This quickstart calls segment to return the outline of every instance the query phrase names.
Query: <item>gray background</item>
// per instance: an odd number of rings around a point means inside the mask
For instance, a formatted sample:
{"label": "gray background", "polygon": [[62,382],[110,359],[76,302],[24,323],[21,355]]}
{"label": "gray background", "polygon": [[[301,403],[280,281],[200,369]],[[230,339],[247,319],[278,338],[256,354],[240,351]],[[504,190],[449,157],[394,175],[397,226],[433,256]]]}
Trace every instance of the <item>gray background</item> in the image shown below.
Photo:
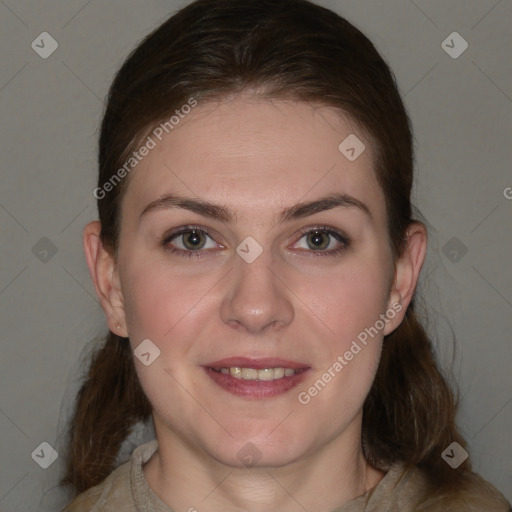
{"label": "gray background", "polygon": [[[82,227],[97,216],[93,197],[97,132],[105,96],[116,69],[136,43],[183,3],[165,1],[7,0],[0,2],[1,66],[0,89],[1,190],[0,197],[0,302],[2,337],[0,368],[0,511],[57,511],[66,498],[56,486],[60,474],[62,457],[44,471],[30,456],[43,440],[60,450],[65,422],[77,388],[81,355],[92,340],[106,333],[106,324],[87,271],[81,243]],[[421,293],[430,315],[429,330],[434,336],[444,368],[452,370],[462,397],[459,419],[477,471],[512,500],[512,309],[511,235],[512,201],[503,194],[512,184],[511,124],[512,112],[511,34],[512,8],[510,0],[409,1],[405,0],[365,1],[322,1],[344,15],[370,37],[394,70],[414,125],[417,150],[417,175],[414,199],[431,229],[428,260],[422,272]],[[48,31],[60,46],[48,59],[42,59],[30,46],[41,32]],[[467,50],[455,60],[440,45],[455,30],[470,44]]]}

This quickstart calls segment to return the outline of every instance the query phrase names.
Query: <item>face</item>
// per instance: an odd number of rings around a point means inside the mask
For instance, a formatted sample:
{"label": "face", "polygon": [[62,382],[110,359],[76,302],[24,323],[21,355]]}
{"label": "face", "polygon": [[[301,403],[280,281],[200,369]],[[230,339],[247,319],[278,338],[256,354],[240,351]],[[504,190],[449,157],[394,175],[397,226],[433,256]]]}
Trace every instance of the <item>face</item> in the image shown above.
{"label": "face", "polygon": [[[385,197],[374,175],[371,144],[361,131],[335,110],[294,102],[257,100],[246,97],[220,103],[199,105],[172,132],[156,145],[132,173],[123,199],[117,268],[124,307],[124,319],[133,350],[146,339],[151,353],[160,353],[148,366],[134,359],[142,386],[153,407],[157,435],[172,438],[218,461],[235,466],[244,465],[248,454],[259,465],[281,466],[308,456],[352,432],[360,433],[361,409],[377,368],[383,335],[397,326],[389,317],[394,266],[386,225]],[[353,133],[367,148],[352,162],[337,146]]]}

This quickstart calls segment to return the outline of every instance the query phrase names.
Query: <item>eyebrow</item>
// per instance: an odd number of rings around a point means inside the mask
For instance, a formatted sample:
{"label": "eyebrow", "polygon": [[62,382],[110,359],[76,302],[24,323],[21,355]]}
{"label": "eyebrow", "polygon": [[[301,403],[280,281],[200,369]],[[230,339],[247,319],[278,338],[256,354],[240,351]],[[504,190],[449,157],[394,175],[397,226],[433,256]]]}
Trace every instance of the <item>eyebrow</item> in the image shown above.
{"label": "eyebrow", "polygon": [[[218,220],[224,222],[231,223],[236,219],[236,215],[225,206],[214,204],[205,200],[199,199],[182,197],[174,195],[167,194],[149,203],[142,211],[139,216],[139,220],[148,213],[154,211],[173,208],[178,208],[187,210],[198,214],[202,216]],[[333,194],[308,202],[302,202],[284,209],[281,213],[279,223],[304,218],[317,213],[339,207],[350,208],[354,208],[364,213],[372,218],[371,212],[366,204],[359,200],[347,194]]]}

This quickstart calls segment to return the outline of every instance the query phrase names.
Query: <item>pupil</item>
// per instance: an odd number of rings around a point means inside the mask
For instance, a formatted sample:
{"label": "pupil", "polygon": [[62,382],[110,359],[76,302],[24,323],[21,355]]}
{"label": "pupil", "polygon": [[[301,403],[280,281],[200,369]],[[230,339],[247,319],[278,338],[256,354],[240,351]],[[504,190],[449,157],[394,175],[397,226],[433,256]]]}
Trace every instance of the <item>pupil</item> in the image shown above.
{"label": "pupil", "polygon": [[191,231],[189,235],[184,238],[185,245],[190,247],[191,248],[197,248],[199,244],[200,246],[201,244],[201,236],[198,232],[194,231]]}
{"label": "pupil", "polygon": [[310,235],[310,241],[315,247],[316,248],[321,248],[325,246],[325,237],[324,233],[316,232]]}

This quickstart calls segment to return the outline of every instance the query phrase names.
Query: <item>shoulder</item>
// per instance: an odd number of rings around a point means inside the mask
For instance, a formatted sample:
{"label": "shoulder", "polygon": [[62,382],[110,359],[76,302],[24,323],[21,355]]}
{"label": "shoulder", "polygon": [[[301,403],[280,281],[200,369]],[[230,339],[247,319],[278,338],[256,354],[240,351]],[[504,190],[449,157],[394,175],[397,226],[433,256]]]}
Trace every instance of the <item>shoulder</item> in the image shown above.
{"label": "shoulder", "polygon": [[127,512],[136,511],[132,498],[130,484],[131,462],[126,462],[119,467],[114,471],[104,480],[99,484],[89,489],[75,498],[62,512],[86,512],[100,510],[103,512],[112,512],[122,510]]}
{"label": "shoulder", "polygon": [[418,467],[410,470],[407,484],[403,486],[401,494],[410,502],[414,503],[413,512],[512,512],[511,506],[502,494],[491,484],[475,473],[468,473],[464,483],[457,490],[442,491],[429,484],[423,472]]}
{"label": "shoulder", "polygon": [[421,505],[418,509],[418,512],[478,512],[482,511],[489,512],[512,512],[511,505],[501,493],[491,484],[476,474],[472,473],[467,476],[466,484],[460,490],[443,493],[437,496],[434,493],[423,501]]}
{"label": "shoulder", "polygon": [[121,465],[99,484],[89,489],[75,498],[62,512],[105,512],[134,512],[147,509],[147,495],[150,491],[145,482],[142,470],[142,466],[152,455],[158,447],[156,440],[152,440],[137,447],[133,452],[129,461]]}

